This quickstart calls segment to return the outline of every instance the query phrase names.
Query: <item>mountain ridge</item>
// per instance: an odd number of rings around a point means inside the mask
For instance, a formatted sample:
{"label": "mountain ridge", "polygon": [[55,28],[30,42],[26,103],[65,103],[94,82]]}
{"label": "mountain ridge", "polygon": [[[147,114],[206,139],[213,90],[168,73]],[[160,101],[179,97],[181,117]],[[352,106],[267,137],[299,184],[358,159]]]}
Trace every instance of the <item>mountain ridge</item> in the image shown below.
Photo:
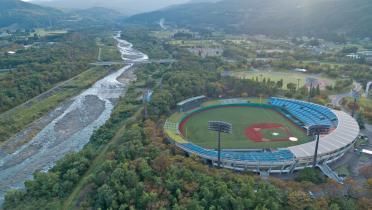
{"label": "mountain ridge", "polygon": [[68,11],[63,11],[58,9],[42,6],[35,4],[18,0],[0,0],[1,7],[0,8],[0,28],[21,28],[23,29],[39,27],[51,27],[56,26],[67,27],[71,26],[82,27],[89,27],[89,25],[94,25],[115,24],[118,19],[124,15],[114,10],[100,7],[93,7],[85,9],[81,9]]}
{"label": "mountain ridge", "polygon": [[1,0],[0,15],[0,28],[4,27],[8,27],[14,25],[21,28],[37,27],[42,26],[52,25],[55,23],[64,15],[63,12],[52,8],[39,6],[31,3],[25,2],[18,0]]}
{"label": "mountain ridge", "polygon": [[327,36],[338,34],[356,37],[372,37],[372,2],[367,0],[312,0],[314,1],[302,0],[297,1],[289,0],[225,0],[214,3],[199,3],[182,5],[157,11],[132,16],[125,20],[126,23],[155,24],[156,20],[163,18],[170,24],[195,28],[216,28],[231,33],[265,34],[270,35],[290,35]]}

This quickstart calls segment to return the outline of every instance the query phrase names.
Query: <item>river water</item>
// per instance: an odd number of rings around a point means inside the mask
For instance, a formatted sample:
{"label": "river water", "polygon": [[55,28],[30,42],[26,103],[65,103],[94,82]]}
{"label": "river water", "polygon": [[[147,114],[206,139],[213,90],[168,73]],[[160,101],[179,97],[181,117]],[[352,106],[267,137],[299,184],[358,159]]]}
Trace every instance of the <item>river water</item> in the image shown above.
{"label": "river water", "polygon": [[124,80],[118,80],[119,77],[125,77],[133,65],[148,60],[148,56],[134,49],[132,44],[124,40],[120,39],[120,32],[114,37],[117,41],[117,46],[122,58],[125,62],[126,66],[96,82],[93,86],[59,107],[53,111],[55,116],[32,140],[20,147],[10,153],[2,152],[0,156],[0,205],[3,201],[4,194],[11,189],[18,189],[24,187],[24,181],[32,178],[32,174],[36,171],[46,171],[55,165],[56,162],[68,153],[81,150],[85,144],[87,144],[94,130],[103,125],[109,118],[114,107],[114,101],[124,94],[129,84],[134,79],[130,77]]}

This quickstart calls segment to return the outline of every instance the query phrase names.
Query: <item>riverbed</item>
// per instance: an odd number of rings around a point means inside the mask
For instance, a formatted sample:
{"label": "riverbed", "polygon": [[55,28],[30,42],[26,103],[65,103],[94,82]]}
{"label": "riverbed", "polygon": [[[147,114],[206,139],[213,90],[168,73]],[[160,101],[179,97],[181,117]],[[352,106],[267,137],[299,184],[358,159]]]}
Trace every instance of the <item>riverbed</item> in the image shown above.
{"label": "riverbed", "polygon": [[[68,153],[81,150],[88,142],[94,131],[105,123],[109,118],[115,105],[115,101],[126,92],[128,86],[135,78],[131,70],[134,65],[148,60],[148,56],[134,49],[132,44],[124,40],[120,39],[120,32],[113,38],[117,40],[117,46],[123,61],[127,64],[122,68],[97,81],[94,85],[77,96],[60,104],[60,106],[33,123],[33,125],[13,137],[9,143],[0,147],[0,203],[2,203],[6,190],[24,188],[24,181],[32,178],[32,174],[36,171],[46,171],[53,167],[58,160]],[[32,127],[40,127],[34,131],[38,133],[31,140],[19,147],[13,146],[20,142],[25,141],[29,133],[33,131]]]}

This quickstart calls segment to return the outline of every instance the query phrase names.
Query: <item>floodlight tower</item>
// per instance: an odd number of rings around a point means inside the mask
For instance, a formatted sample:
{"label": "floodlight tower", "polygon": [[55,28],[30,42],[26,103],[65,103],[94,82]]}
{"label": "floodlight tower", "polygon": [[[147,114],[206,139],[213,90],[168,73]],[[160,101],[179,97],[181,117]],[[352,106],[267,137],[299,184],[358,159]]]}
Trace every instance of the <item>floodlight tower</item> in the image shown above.
{"label": "floodlight tower", "polygon": [[218,144],[218,168],[220,168],[221,160],[221,133],[228,133],[228,134],[232,133],[232,125],[229,123],[221,121],[209,121],[208,124],[208,130],[213,131],[214,131],[218,132],[218,136],[217,140]]}
{"label": "floodlight tower", "polygon": [[316,167],[318,151],[320,136],[320,134],[327,132],[329,130],[329,126],[321,125],[314,125],[309,128],[309,132],[311,136],[312,135],[315,140],[316,138],[316,143],[315,148],[313,160],[313,168],[315,168]]}

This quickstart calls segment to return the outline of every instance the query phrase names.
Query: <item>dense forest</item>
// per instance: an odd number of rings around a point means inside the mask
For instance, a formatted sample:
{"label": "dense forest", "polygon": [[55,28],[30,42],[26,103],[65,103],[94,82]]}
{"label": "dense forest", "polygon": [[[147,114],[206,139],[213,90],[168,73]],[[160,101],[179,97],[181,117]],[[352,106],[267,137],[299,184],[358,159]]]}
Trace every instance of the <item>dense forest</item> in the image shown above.
{"label": "dense forest", "polygon": [[5,111],[51,88],[60,82],[68,79],[86,70],[90,61],[96,60],[97,48],[94,35],[89,35],[88,32],[73,32],[59,37],[52,42],[47,42],[39,47],[34,47],[24,50],[20,50],[14,55],[5,55],[0,61],[0,68],[9,69],[15,69],[1,76],[0,78],[0,113]]}
{"label": "dense forest", "polygon": [[[204,164],[195,156],[187,157],[166,140],[162,132],[163,121],[174,108],[177,101],[200,94],[205,94],[211,97],[227,94],[237,97],[243,93],[247,96],[256,96],[260,94],[272,95],[279,89],[251,80],[241,80],[228,77],[222,78],[217,70],[224,64],[222,60],[215,58],[201,59],[179,49],[168,46],[156,47],[178,59],[178,63],[170,65],[149,64],[138,66],[136,72],[138,79],[129,89],[126,96],[121,98],[110,119],[105,125],[96,131],[82,151],[68,155],[47,173],[36,172],[33,180],[25,182],[26,190],[15,190],[8,193],[5,198],[4,209],[11,209],[194,209],[254,209],[258,210],[293,209],[330,209],[335,210],[368,209],[372,203],[368,189],[360,189],[351,181],[347,181],[344,187],[325,178],[313,171],[300,173],[296,181],[284,181],[273,178],[264,181],[256,175],[244,172],[238,173],[229,170],[212,168]],[[148,87],[155,91],[152,100],[148,105],[149,119],[144,119],[142,101],[137,99],[141,94],[139,90]],[[162,44],[149,37],[138,40],[134,32],[132,37],[127,34],[125,38],[137,45],[140,40],[142,46],[157,44]],[[308,190],[322,192],[320,197],[310,197]]]}

